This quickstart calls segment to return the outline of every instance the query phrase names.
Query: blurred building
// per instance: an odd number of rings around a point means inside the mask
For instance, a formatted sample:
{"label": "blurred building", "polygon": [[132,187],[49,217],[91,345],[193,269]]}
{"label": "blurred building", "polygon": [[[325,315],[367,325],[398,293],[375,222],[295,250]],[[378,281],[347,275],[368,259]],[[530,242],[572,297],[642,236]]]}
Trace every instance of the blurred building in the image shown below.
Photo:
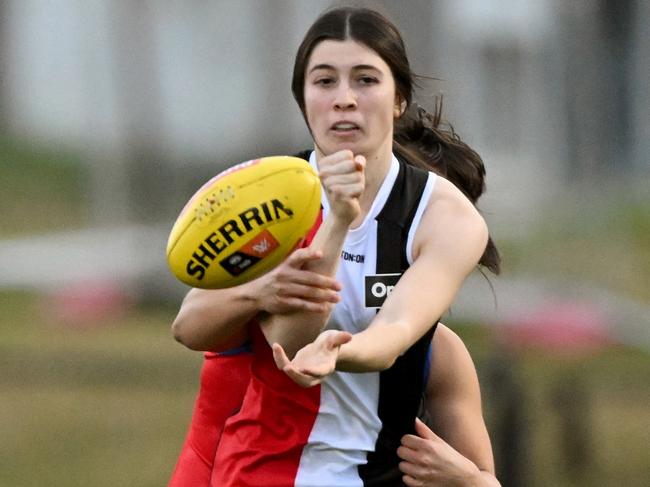
{"label": "blurred building", "polygon": [[[308,134],[289,89],[293,54],[310,22],[332,2],[289,0],[140,1],[90,0],[0,0],[0,123],[9,133],[82,150],[92,170],[95,216],[98,222],[159,220],[169,218],[204,178],[226,166],[255,156],[296,151],[309,145]],[[647,173],[650,148],[650,96],[646,85],[650,75],[650,3],[642,0],[486,0],[392,1],[364,2],[378,7],[394,19],[404,34],[416,72],[440,79],[424,83],[420,103],[431,107],[434,94],[443,93],[447,117],[462,136],[482,154],[488,167],[488,193],[483,204],[491,224],[519,228],[533,220],[536,209],[572,183],[614,175],[630,178]]]}

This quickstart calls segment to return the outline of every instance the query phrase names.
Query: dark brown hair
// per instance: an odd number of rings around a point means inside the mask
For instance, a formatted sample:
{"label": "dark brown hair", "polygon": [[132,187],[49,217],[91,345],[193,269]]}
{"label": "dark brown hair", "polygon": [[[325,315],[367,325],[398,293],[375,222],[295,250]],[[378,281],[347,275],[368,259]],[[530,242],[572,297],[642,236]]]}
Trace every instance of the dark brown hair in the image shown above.
{"label": "dark brown hair", "polygon": [[[379,12],[367,8],[343,7],[326,11],[312,25],[306,34],[296,54],[292,82],[292,92],[306,121],[304,96],[305,72],[312,52],[319,43],[325,40],[343,41],[351,39],[364,45],[376,52],[391,69],[399,99],[407,104],[405,112],[396,122],[394,129],[394,152],[408,163],[437,173],[451,181],[475,204],[485,189],[485,169],[481,157],[458,136],[450,125],[442,121],[442,100],[438,99],[433,115],[413,103],[413,90],[417,76],[411,70],[403,39],[394,24]],[[491,238],[479,263],[496,274],[500,273],[500,256]]]}

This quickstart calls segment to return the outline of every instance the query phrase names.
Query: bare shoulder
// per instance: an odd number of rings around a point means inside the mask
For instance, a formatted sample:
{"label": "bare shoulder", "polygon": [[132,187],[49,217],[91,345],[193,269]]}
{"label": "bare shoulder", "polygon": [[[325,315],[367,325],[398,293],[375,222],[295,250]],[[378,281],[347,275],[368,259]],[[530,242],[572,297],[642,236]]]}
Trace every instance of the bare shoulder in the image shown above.
{"label": "bare shoulder", "polygon": [[444,177],[437,176],[435,182],[434,188],[428,203],[427,209],[427,213],[434,212],[450,212],[455,216],[461,216],[470,219],[474,219],[477,224],[484,223],[484,219],[476,209],[469,199],[452,183]]}
{"label": "bare shoulder", "polygon": [[422,250],[428,247],[435,248],[436,254],[454,259],[455,255],[465,255],[471,262],[471,266],[475,265],[485,249],[488,237],[488,230],[485,220],[468,198],[453,184],[443,177],[438,176],[414,240],[414,254],[416,258]]}

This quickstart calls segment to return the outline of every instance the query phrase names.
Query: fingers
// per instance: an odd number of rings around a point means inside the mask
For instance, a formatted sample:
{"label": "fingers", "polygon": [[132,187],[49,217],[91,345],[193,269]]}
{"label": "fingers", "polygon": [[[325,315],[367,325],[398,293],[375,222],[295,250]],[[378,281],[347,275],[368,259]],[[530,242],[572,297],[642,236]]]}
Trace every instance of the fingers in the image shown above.
{"label": "fingers", "polygon": [[398,464],[399,469],[403,474],[402,479],[407,486],[412,487],[419,487],[427,485],[435,485],[428,482],[427,479],[429,479],[432,472],[430,468],[427,468],[420,464],[408,461],[403,461]]}
{"label": "fingers", "polygon": [[404,483],[410,487],[413,486],[423,486],[428,484],[419,479],[427,478],[427,473],[426,469],[408,462],[400,462],[398,466],[400,470],[403,474]]}
{"label": "fingers", "polygon": [[404,461],[413,463],[417,461],[418,457],[418,453],[417,451],[403,445],[397,448],[397,453],[398,457]]}
{"label": "fingers", "polygon": [[360,171],[365,170],[366,162],[366,161],[365,157],[361,155],[358,155],[354,157],[355,166],[358,171]]}
{"label": "fingers", "polygon": [[278,343],[274,343],[272,346],[273,355],[276,366],[291,378],[295,382],[302,387],[310,387],[319,383],[320,383],[321,379],[317,377],[312,377],[297,370],[292,364],[282,347]]}
{"label": "fingers", "polygon": [[302,248],[298,249],[291,253],[287,259],[287,263],[293,267],[300,268],[308,262],[313,261],[320,259],[323,255],[321,250],[310,248]]}
{"label": "fingers", "polygon": [[298,297],[277,297],[278,306],[276,307],[278,313],[296,311],[303,311],[317,313],[327,313],[331,311],[331,306],[335,303],[327,302],[322,302],[312,301]]}
{"label": "fingers", "polygon": [[326,187],[336,184],[348,184],[356,182],[360,179],[363,180],[363,174],[365,167],[365,157],[361,156],[354,157],[351,151],[341,151],[330,156],[322,158],[319,162],[319,176]]}
{"label": "fingers", "polygon": [[312,387],[322,382],[322,377],[317,377],[311,376],[303,373],[290,366],[284,369],[284,372],[295,382],[299,385],[304,388]]}
{"label": "fingers", "polygon": [[279,268],[276,272],[277,277],[279,280],[286,281],[301,285],[323,289],[328,289],[336,291],[340,291],[342,287],[338,281],[333,277],[320,274],[320,273],[308,270],[288,268]]}
{"label": "fingers", "polygon": [[363,179],[363,174],[364,164],[351,159],[331,165],[325,166],[319,171],[319,177],[326,187],[336,184],[350,184]]}
{"label": "fingers", "polygon": [[364,172],[366,159],[362,156],[354,156],[351,151],[345,150],[319,159],[319,176],[327,194],[332,213],[343,222],[351,223],[360,213],[359,199],[365,188],[365,179]]}
{"label": "fingers", "polygon": [[319,168],[333,165],[342,161],[351,160],[355,159],[352,150],[347,150],[342,150],[329,155],[324,156],[319,159],[318,164]]}
{"label": "fingers", "polygon": [[275,362],[278,369],[283,370],[290,362],[290,361],[283,348],[280,344],[274,343],[272,346],[273,357]]}
{"label": "fingers", "polygon": [[290,282],[284,284],[278,291],[279,296],[282,298],[295,298],[304,299],[319,303],[330,303],[335,304],[340,301],[340,296],[338,291],[333,289],[326,289],[318,287],[315,287],[309,284],[302,284]]}
{"label": "fingers", "polygon": [[302,272],[292,274],[291,277],[295,282],[315,287],[340,291],[342,287],[336,279],[303,269],[304,265],[309,262],[322,258],[323,254],[321,250],[308,248],[299,249],[290,254],[286,261],[287,266],[295,270],[301,270]]}
{"label": "fingers", "polygon": [[411,476],[405,475],[401,478],[403,479],[403,483],[408,487],[422,487],[426,484],[424,484]]}
{"label": "fingers", "polygon": [[416,417],[415,422],[415,431],[418,436],[425,439],[437,439],[439,438],[426,424]]}
{"label": "fingers", "polygon": [[276,366],[290,377],[295,382],[302,387],[311,387],[318,384],[322,381],[322,374],[312,374],[298,370],[293,365],[286,354],[282,346],[275,342],[272,347],[273,356]]}
{"label": "fingers", "polygon": [[363,155],[359,155],[355,156],[351,150],[343,150],[321,158],[318,164],[319,168],[319,172],[324,172],[328,175],[333,168],[337,168],[332,172],[337,172],[337,169],[344,169],[348,171],[352,169],[361,170],[365,168],[366,160]]}
{"label": "fingers", "polygon": [[415,435],[404,435],[401,439],[401,444],[405,447],[409,448],[413,450],[418,450],[426,447],[428,440]]}

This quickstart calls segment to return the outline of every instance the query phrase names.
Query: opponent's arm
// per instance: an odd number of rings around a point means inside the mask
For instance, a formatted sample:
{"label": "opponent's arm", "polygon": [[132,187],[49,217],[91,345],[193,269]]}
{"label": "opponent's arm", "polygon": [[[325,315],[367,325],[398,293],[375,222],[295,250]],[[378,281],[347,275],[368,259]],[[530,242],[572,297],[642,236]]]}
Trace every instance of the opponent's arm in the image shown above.
{"label": "opponent's arm", "polygon": [[188,292],[172,325],[172,331],[175,339],[189,348],[195,350],[221,351],[238,346],[248,338],[248,324],[251,319],[265,314],[289,313],[296,310],[302,310],[313,313],[325,313],[331,303],[336,303],[339,299],[338,293],[340,286],[333,278],[303,269],[307,263],[317,261],[322,258],[322,252],[312,249],[299,249],[291,254],[284,262],[268,273],[250,282],[230,288],[213,290],[193,289]]}
{"label": "opponent's arm", "polygon": [[432,430],[420,420],[416,420],[416,435],[405,435],[397,452],[401,459],[400,468],[404,474],[404,483],[409,486],[457,485],[462,486],[496,487],[500,485],[496,478],[491,443],[483,417],[479,384],[474,364],[462,340],[448,328],[440,324],[434,335],[432,346],[432,358],[425,398],[425,405],[432,420]]}

